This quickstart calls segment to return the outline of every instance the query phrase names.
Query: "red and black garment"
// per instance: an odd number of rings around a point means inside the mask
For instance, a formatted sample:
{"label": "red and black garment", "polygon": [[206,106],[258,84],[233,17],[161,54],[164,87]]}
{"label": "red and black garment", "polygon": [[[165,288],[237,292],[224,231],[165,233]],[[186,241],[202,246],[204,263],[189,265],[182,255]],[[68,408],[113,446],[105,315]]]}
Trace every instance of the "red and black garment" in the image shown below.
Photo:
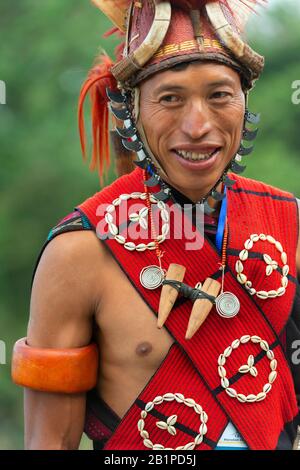
{"label": "red and black garment", "polygon": [[[291,314],[296,289],[295,258],[297,231],[293,226],[297,220],[295,199],[290,195],[263,184],[234,176],[238,183],[228,193],[228,214],[230,234],[228,252],[229,261],[226,274],[225,287],[238,295],[242,305],[241,313],[234,319],[228,320],[221,319],[215,312],[211,312],[209,318],[194,338],[188,342],[183,339],[191,307],[190,302],[185,299],[179,299],[166,325],[175,342],[164,362],[121,422],[108,410],[103,414],[104,404],[94,396],[87,414],[88,421],[86,427],[91,437],[98,441],[108,440],[105,449],[145,449],[136,427],[140,412],[146,402],[163,393],[179,392],[198,401],[209,415],[208,432],[203,442],[197,449],[214,449],[229,420],[233,422],[250,449],[275,449],[286,430],[292,441],[297,412],[295,389],[299,391],[299,373],[296,366],[291,364],[294,380],[294,384],[286,361],[290,358],[292,340],[300,337],[299,326],[299,309],[295,308]],[[217,369],[217,357],[231,342],[244,334],[259,335],[268,341],[278,361],[278,376],[268,397],[263,402],[242,404],[227,396],[220,384]],[[265,301],[250,296],[236,281],[234,275],[234,264],[245,240],[253,233],[269,233],[282,242],[288,255],[290,268],[288,291],[284,297]],[[146,423],[153,440],[173,447],[190,441],[199,428],[198,419],[181,406],[174,411],[174,404],[165,403],[148,415],[153,422]],[[187,267],[186,282],[190,285],[209,276],[218,278],[220,274],[218,270],[219,254],[207,236],[204,248],[197,253],[182,251],[182,240],[165,240],[164,245],[164,261],[182,263]],[[119,179],[109,187],[94,196],[78,207],[86,228],[95,229],[99,220],[95,215],[97,207],[102,203],[109,204],[122,193],[143,192],[142,172],[138,169],[131,174]],[[153,264],[153,252],[131,254],[113,240],[104,241],[139,293],[156,315],[160,291],[147,291],[140,285],[138,277],[142,266]],[[254,354],[261,381],[255,382],[256,391],[268,380],[268,362],[261,350],[253,345],[244,347],[240,358],[237,354],[228,369],[231,384],[244,393],[253,393],[253,381],[236,372],[240,365],[245,362],[249,354]],[[248,275],[254,283],[265,282],[265,266],[262,260],[263,247],[258,244],[247,265]],[[178,443],[172,436],[172,442],[161,442],[165,436],[155,426],[155,419],[161,419],[176,412],[180,418],[177,431]],[[47,240],[62,232],[57,229]],[[276,260],[276,253],[271,250],[269,254]],[[63,232],[67,224],[62,222],[61,226]],[[263,285],[267,290],[275,287]],[[126,435],[126,442],[119,437]],[[114,429],[116,433],[108,439]],[[174,363],[178,366],[175,372]]]}
{"label": "red and black garment", "polygon": [[[296,291],[296,272],[295,257],[298,235],[297,224],[297,207],[295,199],[291,195],[258,182],[234,176],[237,181],[234,189],[228,191],[228,218],[229,230],[228,265],[225,276],[225,288],[238,296],[241,303],[241,310],[238,316],[230,320],[221,318],[213,310],[197,334],[188,342],[184,338],[191,309],[190,302],[180,298],[165,326],[176,341],[164,362],[121,422],[113,436],[106,445],[105,449],[145,449],[137,428],[137,423],[144,404],[158,395],[178,392],[202,405],[209,417],[208,434],[198,449],[214,448],[218,441],[228,421],[232,422],[250,449],[275,449],[280,434],[286,425],[294,420],[298,413],[294,384],[281,342],[279,338],[286,325],[291,313]],[[278,362],[278,376],[267,398],[259,403],[241,403],[227,395],[221,386],[218,374],[218,357],[233,341],[247,334],[259,336],[269,344]],[[271,235],[282,244],[287,254],[290,268],[289,282],[285,296],[265,301],[250,295],[236,280],[234,267],[244,243],[252,233],[263,233]],[[143,299],[156,315],[161,290],[150,291],[143,288],[139,281],[140,272],[146,266],[154,264],[153,251],[139,253],[127,251],[113,239],[105,237],[103,220],[104,214],[99,215],[99,205],[109,204],[121,194],[143,191],[142,172],[138,169],[123,177],[78,207],[79,211],[85,215],[93,226],[104,231],[96,234],[102,239]],[[191,286],[210,277],[219,278],[220,254],[206,237],[203,248],[197,252],[185,250],[185,240],[170,238],[164,242],[164,263],[167,267],[171,263],[183,264],[187,267],[185,282]],[[268,380],[269,361],[257,345],[247,344],[237,349],[228,365],[227,377],[238,391],[245,394],[258,393]],[[172,403],[172,411],[167,404],[160,405],[160,412],[166,415],[179,413],[182,431],[169,437],[155,426],[155,417],[147,423],[147,429],[153,442],[158,442],[169,447],[187,444],[187,436],[198,431],[199,426],[198,417],[189,410]],[[280,272],[267,278],[262,256],[266,249],[263,241],[259,241],[247,262],[247,275],[258,289],[269,291],[280,286]],[[239,366],[246,363],[250,353],[255,357],[255,363],[259,373],[254,382],[252,376],[238,373]],[[275,260],[279,257],[274,245],[269,244],[267,253]]]}

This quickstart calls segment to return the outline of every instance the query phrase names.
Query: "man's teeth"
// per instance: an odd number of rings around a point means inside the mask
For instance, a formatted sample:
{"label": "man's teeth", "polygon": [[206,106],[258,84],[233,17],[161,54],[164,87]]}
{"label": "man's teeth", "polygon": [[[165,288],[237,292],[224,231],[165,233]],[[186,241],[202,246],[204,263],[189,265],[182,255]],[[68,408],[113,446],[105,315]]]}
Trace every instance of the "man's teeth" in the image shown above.
{"label": "man's teeth", "polygon": [[176,150],[176,153],[183,158],[189,160],[199,161],[208,159],[214,154],[216,149],[214,151],[209,154],[204,154],[193,152],[189,152],[181,150]]}

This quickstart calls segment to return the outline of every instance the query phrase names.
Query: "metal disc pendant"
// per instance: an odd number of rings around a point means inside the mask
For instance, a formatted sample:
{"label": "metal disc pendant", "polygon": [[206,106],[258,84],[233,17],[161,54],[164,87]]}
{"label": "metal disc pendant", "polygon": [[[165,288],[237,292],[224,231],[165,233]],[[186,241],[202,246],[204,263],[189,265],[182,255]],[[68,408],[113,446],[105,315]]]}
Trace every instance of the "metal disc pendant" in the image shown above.
{"label": "metal disc pendant", "polygon": [[157,266],[153,265],[153,266],[144,267],[140,274],[140,281],[143,287],[150,290],[153,290],[161,286],[164,278],[164,273],[159,266]]}
{"label": "metal disc pendant", "polygon": [[240,304],[239,300],[235,295],[230,292],[224,292],[218,296],[216,300],[216,309],[219,315],[225,318],[231,318],[235,316],[239,313],[240,308]]}

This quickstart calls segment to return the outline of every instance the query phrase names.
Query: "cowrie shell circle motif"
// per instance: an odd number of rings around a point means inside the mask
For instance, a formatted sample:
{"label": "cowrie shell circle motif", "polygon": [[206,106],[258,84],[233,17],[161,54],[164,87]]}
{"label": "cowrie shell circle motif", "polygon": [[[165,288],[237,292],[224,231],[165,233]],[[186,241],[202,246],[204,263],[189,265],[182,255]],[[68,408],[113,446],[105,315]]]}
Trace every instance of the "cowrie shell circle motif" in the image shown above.
{"label": "cowrie shell circle motif", "polygon": [[[255,295],[259,298],[264,300],[281,296],[285,294],[288,283],[288,279],[289,267],[287,257],[280,242],[270,235],[260,234],[251,234],[249,240],[248,238],[244,244],[244,248],[239,252],[239,258],[236,263],[235,268],[237,275],[237,279],[240,284],[244,285],[250,294],[251,295]],[[244,272],[244,263],[248,259],[250,250],[252,250],[255,244],[258,240],[275,245],[277,251],[279,251],[283,265],[282,271],[281,284],[278,288],[269,291],[263,290],[257,290],[252,284],[251,280],[248,279]],[[278,267],[278,263],[270,258],[272,257],[265,253],[263,255],[263,259],[266,264],[266,276],[270,276]]]}
{"label": "cowrie shell circle motif", "polygon": [[[119,229],[114,222],[113,214],[115,213],[116,208],[122,204],[122,201],[126,201],[130,199],[138,199],[145,201],[147,197],[147,193],[136,192],[129,194],[122,194],[109,205],[107,207],[104,216],[106,224],[107,223],[109,232],[118,243],[122,245],[129,251],[135,251],[142,252],[146,250],[155,250],[156,246],[154,240],[146,244],[142,243],[136,244],[131,241],[127,241],[125,237],[119,234]],[[150,195],[150,201],[152,204],[156,204],[160,211],[160,216],[162,220],[162,233],[157,236],[157,242],[162,243],[166,238],[169,232],[170,225],[169,224],[169,213],[166,204],[162,201],[157,200],[153,195]],[[145,206],[137,213],[129,214],[129,220],[139,224],[144,229],[148,229],[148,223],[146,217],[148,217],[149,208]]]}
{"label": "cowrie shell circle motif", "polygon": [[[221,380],[221,385],[229,397],[237,399],[240,403],[246,403],[259,402],[265,399],[277,377],[277,361],[272,350],[270,350],[268,343],[260,337],[256,335],[251,336],[249,335],[244,335],[239,339],[234,340],[224,351],[218,358],[218,373]],[[262,350],[265,351],[266,355],[270,362],[270,372],[268,378],[268,382],[265,383],[261,392],[255,394],[253,393],[247,395],[238,392],[235,388],[231,387],[227,376],[227,372],[225,367],[227,359],[231,354],[233,350],[249,342],[259,345]],[[257,370],[254,364],[254,357],[250,355],[246,364],[241,365],[238,371],[242,374],[250,373],[255,378],[258,374]]]}
{"label": "cowrie shell circle motif", "polygon": [[[153,400],[148,402],[145,407],[141,412],[137,425],[138,431],[143,441],[144,446],[150,449],[157,450],[194,450],[196,446],[202,443],[204,437],[207,432],[207,426],[208,416],[201,406],[195,402],[195,400],[191,398],[185,398],[183,394],[179,393],[166,393],[161,396],[156,396]],[[199,431],[194,440],[175,448],[166,447],[161,444],[152,442],[148,432],[145,427],[145,421],[149,412],[150,412],[158,405],[162,404],[165,401],[170,402],[175,401],[193,409],[195,413],[199,415],[200,422]],[[156,422],[156,426],[164,431],[168,432],[172,436],[176,436],[176,429],[175,425],[178,419],[177,415],[172,415],[165,421],[160,421]]]}

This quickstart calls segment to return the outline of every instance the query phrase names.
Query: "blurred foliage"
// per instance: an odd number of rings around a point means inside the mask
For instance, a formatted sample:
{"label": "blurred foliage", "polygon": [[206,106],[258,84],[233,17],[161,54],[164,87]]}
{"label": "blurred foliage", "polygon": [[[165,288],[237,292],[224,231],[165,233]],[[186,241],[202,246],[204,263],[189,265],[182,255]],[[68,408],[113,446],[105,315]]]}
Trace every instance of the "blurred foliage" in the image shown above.
{"label": "blurred foliage", "polygon": [[[7,343],[7,365],[0,366],[0,449],[21,449],[23,445],[23,414],[22,391],[10,383],[10,362],[11,350],[16,339],[25,335],[28,316],[31,277],[36,258],[50,228],[79,203],[100,189],[98,177],[82,165],[77,130],[77,98],[81,84],[101,45],[111,56],[117,41],[113,37],[103,41],[102,34],[111,26],[88,1],[34,0],[0,0],[0,80],[5,81],[7,89],[7,105],[0,105],[1,168],[0,173],[0,226],[0,338]],[[262,78],[257,84],[250,100],[250,109],[263,115],[255,153],[249,160],[247,175],[293,192],[300,197],[299,165],[298,161],[300,105],[291,104],[292,82],[300,79],[299,45],[300,41],[299,15],[279,6],[269,12],[267,21],[265,12],[253,22],[251,43],[267,57],[266,68]]]}

